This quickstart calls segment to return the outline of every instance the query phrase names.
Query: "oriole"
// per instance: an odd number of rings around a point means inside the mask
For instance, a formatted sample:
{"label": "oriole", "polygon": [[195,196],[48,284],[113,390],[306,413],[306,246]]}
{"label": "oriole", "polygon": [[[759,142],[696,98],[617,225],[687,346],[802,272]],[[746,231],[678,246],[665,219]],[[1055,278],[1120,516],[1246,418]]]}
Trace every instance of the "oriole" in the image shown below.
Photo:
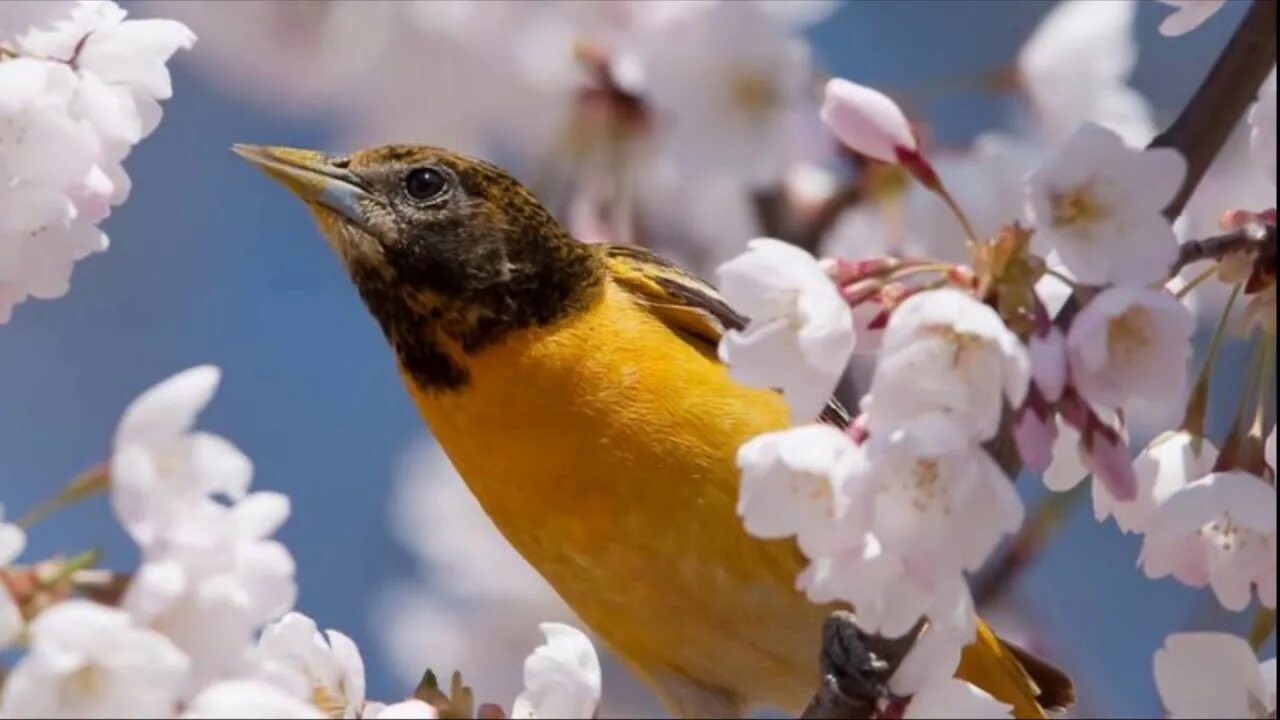
{"label": "oriole", "polygon": [[[804,559],[790,541],[765,541],[748,536],[735,512],[738,481],[735,452],[747,438],[788,425],[788,413],[778,393],[739,386],[715,357],[721,332],[744,322],[710,286],[640,248],[590,245],[575,241],[519,183],[490,164],[431,147],[383,146],[339,157],[298,149],[237,146],[235,150],[303,198],[393,348],[404,382],[431,430],[497,527],[588,625],[646,681],[670,711],[684,717],[739,716],[752,704],[798,711],[816,688],[816,660],[822,620],[832,608],[811,604],[794,587]],[[1018,716],[1044,717],[1043,707],[1070,700],[1067,677],[998,640],[985,626],[965,654],[958,674],[1014,706]],[[832,406],[823,418],[831,423],[847,421]]]}

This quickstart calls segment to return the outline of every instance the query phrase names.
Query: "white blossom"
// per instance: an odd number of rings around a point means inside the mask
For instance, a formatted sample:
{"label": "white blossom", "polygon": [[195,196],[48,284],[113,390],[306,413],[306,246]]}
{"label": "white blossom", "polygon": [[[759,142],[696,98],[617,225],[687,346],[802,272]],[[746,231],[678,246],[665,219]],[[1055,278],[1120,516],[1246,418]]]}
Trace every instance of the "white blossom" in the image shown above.
{"label": "white blossom", "polygon": [[973,632],[971,599],[961,573],[981,566],[1001,538],[1021,526],[1024,510],[1009,478],[955,420],[940,414],[923,416],[904,429],[886,436],[872,435],[866,445],[866,458],[843,484],[849,502],[843,520],[846,542],[829,557],[815,558],[797,582],[814,602],[842,600],[856,606],[863,629],[896,637],[907,631],[921,615],[928,615],[933,622],[951,628],[967,642]]}
{"label": "white blossom", "polygon": [[158,633],[135,626],[127,613],[80,599],[70,599],[47,608],[30,623],[30,649],[7,676],[0,701],[0,714],[5,717],[90,718],[127,717],[150,718],[171,717],[189,670],[189,661],[170,641]]}
{"label": "white blossom", "polygon": [[289,693],[275,685],[257,680],[225,680],[210,685],[204,689],[191,701],[182,717],[191,720],[208,720],[270,718],[289,720],[324,719],[325,715],[305,700]]}
{"label": "white blossom", "polygon": [[1277,150],[1277,77],[1274,69],[1260,90],[1256,101],[1249,112],[1248,121],[1250,128],[1250,146],[1251,156],[1257,164],[1269,177],[1273,186],[1276,182]]}
{"label": "white blossom", "polygon": [[1149,578],[1171,575],[1183,583],[1195,587],[1211,586],[1220,603],[1229,610],[1242,611],[1248,606],[1254,585],[1262,605],[1274,608],[1276,599],[1276,490],[1271,484],[1256,476],[1243,472],[1215,472],[1174,491],[1152,514],[1144,539],[1139,561]]}
{"label": "white blossom", "polygon": [[996,435],[1005,399],[1014,408],[1023,404],[1030,377],[1030,362],[1025,348],[994,310],[958,289],[939,289],[912,295],[894,310],[882,340],[880,358],[863,406],[871,433],[891,433],[925,413],[940,412],[951,416],[977,440],[985,440]]}
{"label": "white blossom", "polygon": [[95,2],[87,0],[77,5],[67,20],[57,23],[50,29],[34,29],[19,38],[19,51],[37,57],[66,62],[75,70],[80,82],[73,103],[96,128],[106,144],[108,158],[121,160],[130,147],[155,129],[161,116],[158,102],[172,96],[171,80],[165,64],[177,50],[191,48],[196,38],[184,24],[168,19],[125,20],[127,13],[113,2]]}
{"label": "white blossom", "polygon": [[1134,35],[1134,20],[1137,13],[1137,2],[1130,0],[1099,2],[1092,0],[1067,0],[1058,4],[1049,11],[1019,52],[1017,66],[1024,90],[1028,94],[1036,123],[1048,140],[1055,142],[1063,140],[1085,122],[1095,122],[1118,133],[1130,144],[1145,144],[1156,132],[1151,110],[1142,95],[1127,84],[1136,63],[1138,47]]}
{"label": "white blossom", "polygon": [[859,627],[866,632],[897,638],[912,629],[921,617],[926,617],[959,647],[971,643],[976,627],[972,597],[962,577],[956,574],[943,578],[925,577],[909,572],[902,557],[889,553],[872,533],[867,533],[860,544],[834,555],[813,560],[797,579],[797,587],[814,603],[842,602],[854,605],[857,609]]}
{"label": "white blossom", "polygon": [[1160,23],[1159,30],[1165,36],[1178,36],[1188,33],[1201,25],[1220,10],[1225,4],[1226,0],[1159,0],[1164,4],[1176,8]]}
{"label": "white blossom", "polygon": [[69,108],[75,81],[70,69],[55,63],[22,57],[0,61],[0,204],[9,209],[0,220],[0,323],[9,319],[13,306],[30,296],[48,299],[59,297],[67,292],[72,265],[82,257],[106,249],[107,239],[93,224],[105,217],[107,202],[115,187],[95,161],[100,152],[100,142],[86,121],[72,117]]}
{"label": "white blossom", "polygon": [[1276,714],[1276,662],[1275,658],[1259,663],[1254,652],[1243,639],[1226,633],[1196,632],[1171,634],[1166,638],[1164,647],[1156,651],[1153,661],[1155,681],[1161,700],[1172,718],[1267,718]]}
{"label": "white blossom", "polygon": [[955,678],[947,678],[927,686],[913,696],[906,708],[902,717],[907,720],[944,719],[962,717],[977,720],[992,720],[1012,717],[1012,706],[997,700],[988,693],[972,684]]}
{"label": "white blossom", "polygon": [[1123,532],[1140,533],[1145,531],[1156,508],[1165,502],[1172,494],[1188,484],[1210,473],[1217,458],[1217,450],[1209,440],[1194,436],[1185,431],[1167,432],[1156,438],[1133,462],[1137,486],[1137,498],[1128,502],[1114,500],[1103,483],[1094,483],[1093,498],[1095,517],[1100,521],[1112,515]]}
{"label": "white blossom", "polygon": [[1186,165],[1179,152],[1168,148],[1137,150],[1128,147],[1117,133],[1090,122],[1080,127],[1053,157],[1030,176],[1027,185],[1029,218],[1041,239],[1047,241],[1070,273],[1079,281],[1096,286],[1109,283],[1141,285],[1164,279],[1177,254],[1177,242],[1173,229],[1161,213],[1181,185]]}
{"label": "white blossom", "polygon": [[[22,630],[23,620],[20,610],[5,583],[0,582],[0,650],[6,648],[16,640]],[[26,535],[22,528],[16,525],[4,522],[4,508],[0,504],[0,570],[2,570],[16,559],[22,552],[26,544]]]}
{"label": "white blossom", "polygon": [[595,716],[601,693],[601,674],[599,661],[591,642],[582,632],[570,626],[559,623],[544,623],[539,626],[547,641],[529,655],[524,664],[524,691],[513,701],[511,718],[576,718],[587,719]]}
{"label": "white blossom", "polygon": [[366,703],[360,717],[366,720],[435,720],[438,716],[438,711],[431,705],[421,700],[415,699],[410,699],[391,704],[386,704],[371,702]]}
{"label": "white blossom", "polygon": [[288,498],[277,493],[257,492],[228,508],[209,499],[184,513],[180,529],[169,535],[164,546],[146,551],[144,561],[121,604],[142,623],[167,635],[192,658],[195,686],[236,671],[245,665],[256,629],[290,609],[296,596],[295,563],[285,546],[269,538],[289,514]]}
{"label": "white blossom", "polygon": [[653,108],[659,142],[666,144],[668,155],[689,172],[728,171],[756,186],[780,180],[789,162],[796,158],[805,116],[812,113],[814,104],[807,93],[812,71],[806,42],[779,24],[759,4],[744,2],[711,3],[677,13],[641,32],[631,33],[612,63],[614,76],[622,85],[644,97]]}
{"label": "white blossom", "polygon": [[356,718],[365,702],[365,677],[363,660],[355,643],[347,636],[335,630],[328,630],[322,635],[312,619],[300,613],[290,612],[278,621],[264,628],[258,642],[255,655],[258,661],[278,664],[301,675],[309,688],[312,701],[330,717],[343,718]]}
{"label": "white blossom", "polygon": [[856,537],[847,537],[841,522],[850,502],[842,486],[861,459],[861,452],[849,437],[829,424],[813,424],[757,436],[741,446],[738,452],[738,466],[743,471],[739,492],[738,510],[748,533],[761,538],[777,538],[795,535],[801,549],[812,558],[838,551],[843,543],[856,541]]}
{"label": "white blossom", "polygon": [[252,478],[252,461],[227,440],[219,436],[192,430],[197,416],[210,401],[218,385],[220,373],[216,366],[204,365],[181,372],[145,391],[127,407],[117,428],[111,462],[111,497],[118,519],[136,542],[145,547],[163,540],[167,533],[180,532],[187,512],[217,493],[233,500],[244,497]]}
{"label": "white blossom", "polygon": [[166,62],[177,49],[190,47],[195,37],[181,24],[167,20],[125,20],[125,12],[112,2],[84,2],[75,5],[68,16],[48,27],[38,26],[18,35],[0,67],[0,205],[21,209],[0,220],[0,323],[9,319],[13,306],[30,296],[53,299],[67,293],[72,266],[87,255],[107,249],[107,237],[95,227],[128,195],[129,181],[120,164],[133,146],[158,125],[161,113],[158,101],[172,95]]}
{"label": "white blossom", "polygon": [[1264,442],[1264,459],[1271,470],[1274,474],[1277,469],[1277,450],[1276,429],[1273,425],[1272,431],[1269,434]]}
{"label": "white blossom", "polygon": [[1132,400],[1139,400],[1157,406],[1181,403],[1186,389],[1188,363],[1191,351],[1190,340],[1195,328],[1194,319],[1183,305],[1168,292],[1132,287],[1116,287],[1101,292],[1082,308],[1068,331],[1067,342],[1073,385],[1090,405],[1119,409]]}
{"label": "white blossom", "polygon": [[806,251],[779,240],[761,238],[750,241],[747,251],[719,267],[719,287],[727,302],[751,318],[746,328],[727,332],[719,345],[719,356],[736,379],[751,386],[781,388],[795,422],[809,422],[819,416],[844,370],[854,344],[853,321],[848,307],[820,265]]}
{"label": "white blossom", "polygon": [[850,482],[850,506],[860,525],[877,536],[889,552],[903,556],[914,572],[925,572],[932,566],[942,575],[951,570],[975,570],[985,561],[1003,535],[1015,531],[1021,524],[1024,510],[1010,479],[983,448],[972,441],[963,423],[940,414],[922,416],[903,429],[884,437],[871,436],[866,459]]}
{"label": "white blossom", "polygon": [[917,153],[918,146],[909,122],[900,108],[889,97],[874,89],[840,78],[833,78],[827,82],[821,113],[822,120],[841,141],[854,150],[879,161],[895,164],[900,162],[903,154]]}
{"label": "white blossom", "polygon": [[1055,441],[1052,451],[1052,462],[1044,472],[1042,478],[1047,488],[1055,492],[1065,492],[1073,488],[1088,476],[1089,472],[1081,456],[1080,448],[1081,436],[1077,430],[1059,416],[1056,421]]}

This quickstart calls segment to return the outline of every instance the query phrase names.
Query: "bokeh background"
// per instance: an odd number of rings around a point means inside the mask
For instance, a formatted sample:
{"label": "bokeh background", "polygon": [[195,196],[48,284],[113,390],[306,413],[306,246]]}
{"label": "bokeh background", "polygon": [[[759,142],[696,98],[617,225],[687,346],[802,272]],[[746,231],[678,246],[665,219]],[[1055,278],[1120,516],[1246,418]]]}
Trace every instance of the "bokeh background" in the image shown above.
{"label": "bokeh background", "polygon": [[[47,497],[77,472],[104,458],[120,410],[142,389],[192,364],[214,363],[223,369],[223,385],[201,424],[236,441],[256,462],[256,487],[289,493],[294,513],[280,536],[297,558],[301,610],[353,637],[365,653],[371,697],[389,699],[406,694],[425,660],[446,673],[455,657],[483,698],[506,704],[520,683],[520,657],[539,642],[536,623],[552,602],[531,573],[510,555],[434,451],[401,386],[380,333],[298,203],[227,151],[234,141],[339,148],[349,139],[323,111],[285,112],[212,73],[199,57],[210,45],[199,43],[174,61],[174,93],[159,129],[129,157],[133,195],[105,224],[112,248],[79,264],[66,299],[26,302],[0,331],[0,494],[11,516]],[[1081,712],[1146,717],[1160,711],[1151,676],[1151,654],[1171,630],[1247,627],[1248,616],[1226,616],[1209,593],[1144,579],[1134,566],[1138,540],[1093,521],[1087,502],[1077,506],[1054,544],[996,611],[997,620],[1046,650],[1077,677],[1086,702]],[[860,2],[841,5],[828,19],[806,30],[818,62],[831,72],[890,89],[923,88],[1006,65],[1051,4],[1038,2],[945,2]],[[1201,30],[1173,41],[1154,30],[1167,9],[1143,2],[1136,23],[1141,52],[1132,83],[1147,96],[1162,124],[1186,101],[1242,13],[1242,3],[1232,3]],[[32,531],[29,558],[101,546],[109,566],[128,567],[133,561],[129,544],[101,500],[63,511]],[[972,89],[923,94],[934,139],[960,145],[1008,115],[1008,98]],[[645,708],[643,695],[609,665],[604,713]],[[178,14],[162,3],[129,6],[136,14]],[[1037,480],[1019,484],[1030,504],[1043,494]],[[199,36],[212,15],[197,13],[188,21]],[[1239,352],[1229,347],[1224,367],[1240,366]],[[394,89],[410,96],[419,90],[406,80]],[[271,47],[261,47],[257,58],[271,63]]]}

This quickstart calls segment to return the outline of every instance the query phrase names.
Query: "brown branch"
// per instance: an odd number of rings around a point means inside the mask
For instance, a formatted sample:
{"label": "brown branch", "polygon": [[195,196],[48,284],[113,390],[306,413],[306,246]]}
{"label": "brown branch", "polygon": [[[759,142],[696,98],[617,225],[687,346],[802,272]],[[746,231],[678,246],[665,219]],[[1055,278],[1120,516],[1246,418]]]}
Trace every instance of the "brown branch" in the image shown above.
{"label": "brown branch", "polygon": [[1187,266],[1202,260],[1211,259],[1220,260],[1226,256],[1239,252],[1255,252],[1265,263],[1269,257],[1273,264],[1277,253],[1277,230],[1275,225],[1251,223],[1232,232],[1199,240],[1187,241],[1180,246],[1179,255],[1171,270],[1170,275],[1175,275]]}
{"label": "brown branch", "polygon": [[865,634],[858,628],[854,614],[848,611],[834,611],[824,622],[822,633],[822,649],[819,657],[820,675],[819,688],[800,717],[818,720],[831,720],[839,718],[869,718],[874,716],[881,702],[894,699],[886,684],[909,650],[923,627],[921,623],[900,638],[890,639]]}
{"label": "brown branch", "polygon": [[[752,198],[761,232],[764,236],[787,240],[791,240],[793,229],[793,221],[789,210],[785,193],[780,186],[776,186],[752,192]],[[812,251],[813,247],[804,249]]]}
{"label": "brown branch", "polygon": [[[1172,125],[1153,140],[1148,147],[1168,147],[1179,151],[1187,159],[1187,172],[1180,190],[1163,212],[1170,222],[1181,213],[1213,160],[1219,153],[1231,132],[1244,115],[1276,63],[1276,0],[1255,0],[1206,77]],[[1003,586],[1012,583],[1032,561],[1044,543],[1044,539],[1024,537],[1041,531],[1026,526],[989,566],[998,577],[994,580],[980,580],[976,585],[985,596],[994,597],[1003,592]],[[1081,307],[1077,297],[1072,295],[1054,319],[1060,327],[1068,327]],[[1020,461],[1004,465],[1012,478],[1022,469]],[[1194,247],[1185,251],[1189,256],[1206,248]],[[1274,226],[1269,234],[1274,238]]]}
{"label": "brown branch", "polygon": [[1193,192],[1234,128],[1253,102],[1260,88],[1276,63],[1277,38],[1276,29],[1277,16],[1276,0],[1255,0],[1207,76],[1176,120],[1150,143],[1150,148],[1167,147],[1180,151],[1187,161],[1187,172],[1179,192],[1163,213],[1171,221],[1181,214]]}
{"label": "brown branch", "polygon": [[[1187,160],[1187,171],[1182,187],[1163,213],[1172,222],[1181,212],[1232,131],[1248,109],[1276,61],[1276,0],[1255,0],[1207,76],[1173,124],[1153,140],[1150,146],[1176,148]],[[824,627],[820,684],[802,718],[865,718],[873,716],[877,703],[890,697],[885,683],[914,639],[914,633],[897,642],[866,636],[858,630],[852,614],[838,612],[829,617]],[[976,593],[983,598],[997,597],[1029,565],[1071,502],[1069,496],[1051,503],[1044,509],[1045,522],[1028,523],[1002,556],[992,563],[988,580],[976,583]],[[1245,241],[1232,235],[1207,239],[1184,250],[1186,258],[1222,251]],[[1022,464],[1009,454],[1012,443],[1006,438],[995,443],[1011,477],[1016,477]],[[1080,307],[1073,295],[1054,319],[1061,324],[1068,324]],[[1275,229],[1271,226],[1268,233],[1270,248],[1275,245]]]}
{"label": "brown branch", "polygon": [[796,233],[793,243],[812,252],[816,251],[823,238],[845,211],[861,202],[865,194],[861,183],[846,183],[817,207],[813,215]]}

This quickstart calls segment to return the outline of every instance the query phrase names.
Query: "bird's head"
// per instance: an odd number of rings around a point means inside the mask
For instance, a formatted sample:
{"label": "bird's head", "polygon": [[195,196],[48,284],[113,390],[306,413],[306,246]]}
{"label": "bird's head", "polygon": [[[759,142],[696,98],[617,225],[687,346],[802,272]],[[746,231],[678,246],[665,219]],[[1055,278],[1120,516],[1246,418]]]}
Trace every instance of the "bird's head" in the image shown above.
{"label": "bird's head", "polygon": [[238,145],[233,150],[294,192],[310,208],[324,237],[343,262],[369,308],[382,325],[405,365],[406,346],[424,341],[406,334],[428,335],[436,345],[465,353],[479,350],[513,330],[552,322],[586,302],[599,285],[602,272],[598,254],[569,236],[538,201],[512,177],[491,164],[439,148],[423,146],[387,145],[338,156],[303,149]]}

